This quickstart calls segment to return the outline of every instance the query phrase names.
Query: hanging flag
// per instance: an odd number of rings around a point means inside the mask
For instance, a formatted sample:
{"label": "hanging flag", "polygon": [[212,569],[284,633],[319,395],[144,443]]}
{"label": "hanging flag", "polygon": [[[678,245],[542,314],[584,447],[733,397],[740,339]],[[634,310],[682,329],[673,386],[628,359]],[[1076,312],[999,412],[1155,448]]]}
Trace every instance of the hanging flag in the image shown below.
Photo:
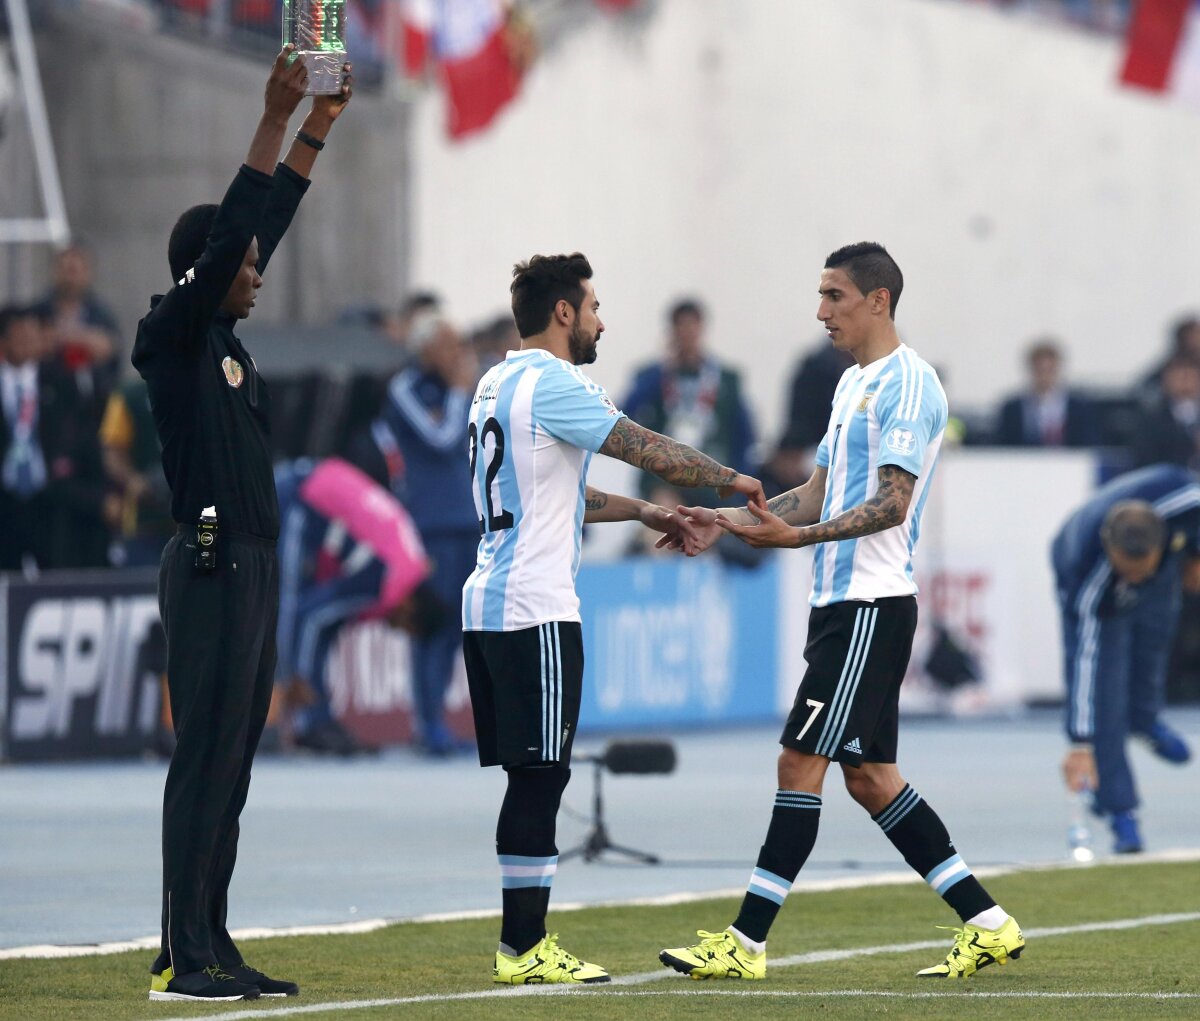
{"label": "hanging flag", "polygon": [[434,0],[404,0],[401,16],[402,36],[400,43],[401,64],[407,77],[417,79],[424,76],[431,54],[435,20],[434,13]]}
{"label": "hanging flag", "polygon": [[528,20],[506,0],[404,0],[401,9],[402,37],[399,56],[407,77],[421,79],[434,67],[445,86],[448,132],[453,139],[463,138],[489,125],[499,111],[517,95],[524,72],[530,67],[537,51],[536,37]]}
{"label": "hanging flag", "polygon": [[1125,84],[1172,96],[1200,106],[1200,0],[1140,0],[1130,20],[1125,57],[1120,80]]}

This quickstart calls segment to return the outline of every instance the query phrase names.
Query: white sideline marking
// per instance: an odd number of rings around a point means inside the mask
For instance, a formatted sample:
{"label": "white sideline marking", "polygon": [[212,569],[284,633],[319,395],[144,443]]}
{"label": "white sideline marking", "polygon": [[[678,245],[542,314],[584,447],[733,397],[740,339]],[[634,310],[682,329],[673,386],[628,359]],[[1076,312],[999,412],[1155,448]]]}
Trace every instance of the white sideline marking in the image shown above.
{"label": "white sideline marking", "polygon": [[[233,930],[230,935],[237,941],[292,936],[353,934],[366,933],[397,924],[421,924],[500,917],[499,909],[476,909],[389,919],[364,919],[351,922],[271,928],[257,927]],[[1200,849],[1175,849],[1141,855],[1106,858],[1082,865],[1069,860],[1057,860],[973,869],[974,876],[985,878],[1035,871],[1169,863],[1200,862]],[[162,937],[155,935],[126,940],[92,944],[61,945],[45,944],[0,949],[0,960],[21,958],[48,959],[112,954],[142,949],[158,950]],[[570,902],[553,905],[556,913],[603,907],[671,906],[714,899],[742,897],[744,887],[679,893],[617,901]],[[883,886],[923,883],[923,879],[907,869],[824,880],[800,880],[793,884],[790,893],[822,892]]]}
{"label": "white sideline marking", "polygon": [[[825,997],[881,996],[910,999],[930,999],[959,996],[999,998],[1092,999],[1200,999],[1200,993],[1108,993],[1013,991],[975,992],[910,992],[850,990],[812,991],[733,990],[707,987],[699,990],[682,975],[668,968],[655,971],[617,977],[606,987],[524,986],[445,994],[429,994],[395,998],[317,1003],[291,1007],[247,1009],[215,1014],[204,1013],[205,1021],[243,1021],[247,1019],[421,1004],[465,1001],[514,996],[581,995],[612,996],[689,995],[725,995],[816,998]],[[1026,930],[1025,935],[1030,939],[1096,931],[1117,930],[1200,921],[1200,911]],[[818,951],[781,958],[770,962],[773,968],[849,959],[857,957],[946,947],[947,939],[880,946]],[[612,986],[634,985],[663,980],[687,981],[687,986],[676,990],[612,990]],[[163,1019],[159,1021],[194,1021],[195,1015]]]}

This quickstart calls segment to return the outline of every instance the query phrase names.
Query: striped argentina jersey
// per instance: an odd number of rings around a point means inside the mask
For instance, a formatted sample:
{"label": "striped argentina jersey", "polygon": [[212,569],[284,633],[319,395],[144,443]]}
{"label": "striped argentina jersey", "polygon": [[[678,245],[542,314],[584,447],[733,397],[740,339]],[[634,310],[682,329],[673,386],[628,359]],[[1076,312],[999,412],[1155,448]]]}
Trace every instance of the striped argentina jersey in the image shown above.
{"label": "striped argentina jersey", "polygon": [[553,621],[580,621],[579,603],[574,584],[580,558],[587,467],[621,416],[602,388],[576,367],[540,348],[510,352],[505,360],[487,372],[477,387],[469,417],[468,437],[475,504],[481,531],[476,567],[463,588],[463,629],[474,631],[514,631]]}
{"label": "striped argentina jersey", "polygon": [[876,492],[878,467],[894,464],[917,477],[905,522],[868,536],[815,545],[814,582],[809,604],[818,607],[848,600],[864,600],[914,594],[918,589],[913,579],[912,557],[919,535],[921,518],[948,416],[947,399],[934,369],[903,343],[894,352],[863,367],[851,366],[843,375],[835,393],[828,429],[818,448],[816,463],[828,471],[821,521],[836,517],[869,499]]}

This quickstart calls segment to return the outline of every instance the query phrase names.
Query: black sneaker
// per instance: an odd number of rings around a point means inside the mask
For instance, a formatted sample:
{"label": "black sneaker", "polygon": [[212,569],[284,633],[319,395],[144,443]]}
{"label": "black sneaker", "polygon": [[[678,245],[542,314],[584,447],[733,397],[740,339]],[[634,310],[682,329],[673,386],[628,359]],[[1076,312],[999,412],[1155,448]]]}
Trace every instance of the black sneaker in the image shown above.
{"label": "black sneaker", "polygon": [[173,1001],[178,1000],[201,1001],[250,1000],[259,998],[261,994],[258,986],[241,981],[215,964],[203,970],[175,976],[169,967],[159,974],[152,973],[152,981],[149,996],[150,1001]]}
{"label": "black sneaker", "polygon": [[263,997],[280,997],[295,996],[299,994],[299,987],[295,982],[273,979],[261,972],[243,963],[239,966],[231,967],[225,970],[239,982],[255,986]]}

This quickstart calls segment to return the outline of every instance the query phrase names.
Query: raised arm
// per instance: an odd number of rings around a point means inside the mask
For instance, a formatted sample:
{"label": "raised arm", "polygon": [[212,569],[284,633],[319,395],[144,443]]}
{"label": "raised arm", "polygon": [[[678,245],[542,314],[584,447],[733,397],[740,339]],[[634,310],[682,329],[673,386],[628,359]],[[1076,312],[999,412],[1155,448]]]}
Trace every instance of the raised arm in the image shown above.
{"label": "raised arm", "polygon": [[245,162],[248,167],[268,175],[272,173],[279,155],[290,118],[303,96],[307,85],[307,71],[300,59],[289,63],[291,53],[294,48],[289,44],[277,55],[265,90],[264,109],[252,140]]}
{"label": "raised arm", "polygon": [[352,96],[353,78],[348,62],[343,68],[344,73],[341,92],[335,95],[315,96],[310,110],[290,146],[283,162],[275,171],[272,193],[258,229],[259,257],[257,268],[261,274],[292,221],[299,203],[307,189],[312,170],[334,122],[342,113]]}
{"label": "raised arm", "polygon": [[204,250],[143,321],[132,354],[134,365],[140,367],[159,350],[195,350],[201,342],[246,259],[271,191],[270,173],[278,156],[289,118],[304,95],[304,64],[287,65],[287,47],[275,58],[265,90],[263,110],[246,158],[224,196],[209,229]]}
{"label": "raised arm", "polygon": [[[878,468],[876,493],[862,503],[829,520],[796,526],[770,510],[766,513],[752,512],[758,523],[750,525],[735,522],[726,517],[718,517],[718,523],[748,544],[757,547],[787,547],[794,548],[869,535],[898,525],[905,521],[917,477],[896,465],[883,465]],[[798,498],[793,509],[785,499],[798,491],[794,490],[776,499],[783,502],[779,508],[792,517],[801,517],[811,508],[810,497],[803,502]]]}
{"label": "raised arm", "polygon": [[621,417],[598,451],[647,471],[667,482],[680,487],[715,487],[723,498],[735,492],[745,495],[749,501],[765,507],[766,502],[759,480],[741,474],[689,446],[639,425],[627,417]]}

